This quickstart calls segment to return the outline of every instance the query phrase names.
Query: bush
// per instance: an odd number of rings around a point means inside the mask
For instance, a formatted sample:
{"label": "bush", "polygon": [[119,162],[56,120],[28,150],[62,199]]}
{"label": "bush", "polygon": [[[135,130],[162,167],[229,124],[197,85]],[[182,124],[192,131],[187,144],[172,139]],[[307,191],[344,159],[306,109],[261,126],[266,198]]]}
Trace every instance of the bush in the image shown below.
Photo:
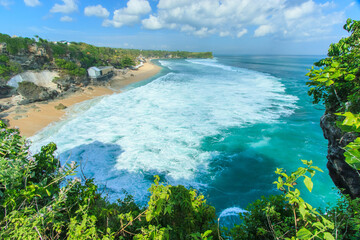
{"label": "bush", "polygon": [[78,178],[68,178],[75,174],[76,164],[72,163],[61,166],[59,161],[54,155],[56,145],[51,143],[41,148],[40,152],[33,156],[29,154],[27,141],[19,135],[19,130],[7,128],[0,120],[0,239],[134,239],[161,239],[151,237],[160,234],[167,239],[190,239],[192,234],[207,236],[212,232],[207,229],[217,229],[214,223],[215,209],[207,205],[202,195],[198,195],[194,190],[188,190],[181,186],[164,186],[159,184],[158,179],[150,189],[152,194],[148,208],[138,207],[130,195],[112,204],[98,192],[98,188],[93,179],[86,179],[82,181]]}
{"label": "bush", "polygon": [[62,59],[55,59],[55,62],[58,67],[67,71],[70,75],[77,76],[82,76],[86,75],[86,70],[83,68],[78,67],[74,62],[69,61]]}

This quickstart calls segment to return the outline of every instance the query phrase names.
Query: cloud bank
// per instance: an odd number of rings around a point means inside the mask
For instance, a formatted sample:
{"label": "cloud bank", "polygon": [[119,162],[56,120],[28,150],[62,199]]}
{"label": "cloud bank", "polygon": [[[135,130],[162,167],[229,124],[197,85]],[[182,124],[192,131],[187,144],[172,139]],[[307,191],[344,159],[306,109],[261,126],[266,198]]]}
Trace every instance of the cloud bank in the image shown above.
{"label": "cloud bank", "polygon": [[140,22],[141,20],[141,16],[142,16],[151,12],[151,8],[149,2],[146,0],[129,0],[126,7],[114,11],[113,19],[107,19],[103,22],[103,26],[108,26],[121,27],[125,25],[130,25],[130,26]]}
{"label": "cloud bank", "polygon": [[315,3],[313,0],[301,0],[297,1],[283,0],[222,0],[218,1],[208,0],[159,0],[157,7],[157,13],[152,13],[146,18],[142,20],[142,26],[147,29],[153,30],[162,29],[170,29],[177,30],[202,37],[215,34],[222,37],[231,36],[240,38],[247,34],[251,34],[255,37],[262,37],[273,35],[284,38],[311,38],[316,37],[320,34],[326,34],[331,32],[331,26],[335,24],[341,23],[345,20],[344,12],[333,10],[335,4],[332,2],[326,2],[322,4]]}
{"label": "cloud bank", "polygon": [[84,14],[87,16],[94,16],[98,17],[105,18],[109,17],[110,13],[109,12],[106,8],[102,7],[102,5],[98,4],[100,5],[93,6],[89,6],[84,9]]}
{"label": "cloud bank", "polygon": [[61,13],[68,14],[78,10],[77,1],[75,0],[62,0],[63,4],[55,4],[50,11],[50,12],[57,13]]}

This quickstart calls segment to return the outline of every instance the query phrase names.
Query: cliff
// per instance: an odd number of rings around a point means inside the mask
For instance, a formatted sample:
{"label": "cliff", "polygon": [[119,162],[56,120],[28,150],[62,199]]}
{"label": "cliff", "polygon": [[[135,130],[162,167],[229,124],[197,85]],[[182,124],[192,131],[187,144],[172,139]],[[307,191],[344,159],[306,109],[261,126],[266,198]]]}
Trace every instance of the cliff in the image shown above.
{"label": "cliff", "polygon": [[343,148],[349,143],[354,141],[357,136],[357,134],[350,132],[344,132],[336,126],[336,117],[332,114],[328,113],[323,115],[320,121],[320,125],[324,133],[324,137],[328,140],[328,149],[327,160],[328,158],[327,166],[330,176],[337,187],[342,190],[343,193],[348,194],[353,198],[357,198],[360,197],[360,172],[356,170],[350,166],[345,162],[344,152]]}

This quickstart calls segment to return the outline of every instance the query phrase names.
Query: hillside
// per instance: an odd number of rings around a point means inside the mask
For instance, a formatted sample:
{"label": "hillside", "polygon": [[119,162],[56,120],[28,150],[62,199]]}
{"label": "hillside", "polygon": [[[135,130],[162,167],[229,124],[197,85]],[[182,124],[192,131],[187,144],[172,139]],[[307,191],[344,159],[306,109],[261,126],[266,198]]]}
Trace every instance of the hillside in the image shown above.
{"label": "hillside", "polygon": [[133,66],[137,63],[140,58],[212,58],[212,52],[196,52],[174,51],[127,49],[103,47],[97,47],[86,43],[61,41],[59,42],[51,42],[36,36],[36,38],[11,37],[5,34],[0,34],[0,75],[1,83],[5,84],[8,79],[18,73],[27,70],[62,69],[71,75],[76,76],[81,76],[86,75],[86,69],[92,66],[106,66],[110,65],[116,68],[123,68]]}

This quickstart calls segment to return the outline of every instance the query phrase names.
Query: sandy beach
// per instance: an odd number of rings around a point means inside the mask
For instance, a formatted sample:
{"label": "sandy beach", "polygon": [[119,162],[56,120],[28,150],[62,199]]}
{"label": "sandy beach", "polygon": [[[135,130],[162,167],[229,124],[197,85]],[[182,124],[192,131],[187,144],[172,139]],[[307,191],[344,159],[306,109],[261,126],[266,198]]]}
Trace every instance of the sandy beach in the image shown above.
{"label": "sandy beach", "polygon": [[[152,63],[145,63],[142,67],[137,70],[130,70],[125,74],[119,72],[108,82],[107,86],[90,86],[83,88],[83,90],[67,96],[65,98],[61,98],[46,102],[40,102],[24,105],[16,105],[5,111],[2,113],[9,114],[5,117],[9,122],[10,127],[15,127],[19,128],[21,135],[27,137],[32,136],[42,129],[49,125],[49,124],[66,118],[66,109],[62,110],[58,110],[54,107],[62,104],[69,107],[81,102],[95,98],[121,92],[122,88],[130,84],[144,80],[157,74],[162,68]],[[1,101],[13,101],[17,99],[4,99]]]}

